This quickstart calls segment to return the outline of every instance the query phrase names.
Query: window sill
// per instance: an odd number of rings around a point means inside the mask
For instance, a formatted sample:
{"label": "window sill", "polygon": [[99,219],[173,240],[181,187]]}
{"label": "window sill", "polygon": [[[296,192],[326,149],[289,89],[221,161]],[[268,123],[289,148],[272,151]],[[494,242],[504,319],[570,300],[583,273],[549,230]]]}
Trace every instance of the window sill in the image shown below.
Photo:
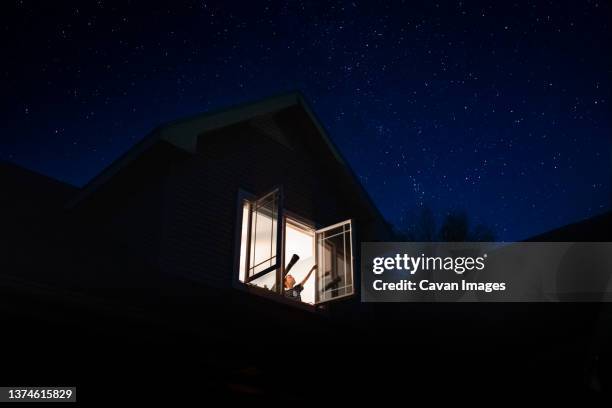
{"label": "window sill", "polygon": [[283,304],[313,313],[321,314],[322,315],[327,314],[327,305],[315,305],[299,301],[292,300],[284,296],[269,290],[246,284],[239,282],[234,282],[233,287],[244,292]]}

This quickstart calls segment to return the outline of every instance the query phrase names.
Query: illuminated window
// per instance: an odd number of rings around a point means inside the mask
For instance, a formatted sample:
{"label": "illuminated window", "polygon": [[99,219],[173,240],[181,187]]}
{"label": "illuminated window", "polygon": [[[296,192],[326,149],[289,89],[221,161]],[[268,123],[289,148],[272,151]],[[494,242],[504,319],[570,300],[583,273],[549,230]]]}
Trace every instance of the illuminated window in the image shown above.
{"label": "illuminated window", "polygon": [[266,290],[271,293],[305,303],[318,304],[349,296],[354,294],[353,262],[352,224],[350,220],[317,230],[311,222],[283,211],[280,191],[278,189],[254,199],[245,199],[241,202],[240,217],[241,221],[238,280],[248,286]]}

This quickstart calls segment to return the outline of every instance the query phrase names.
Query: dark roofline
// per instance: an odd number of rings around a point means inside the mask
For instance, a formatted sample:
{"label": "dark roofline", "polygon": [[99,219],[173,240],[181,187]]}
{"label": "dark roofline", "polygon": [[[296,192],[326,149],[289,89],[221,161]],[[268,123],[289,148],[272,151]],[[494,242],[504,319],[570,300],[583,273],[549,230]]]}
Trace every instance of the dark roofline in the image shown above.
{"label": "dark roofline", "polygon": [[317,129],[325,144],[339,163],[347,172],[360,195],[372,212],[377,215],[386,225],[386,221],[367,192],[363,187],[353,171],[329,137],[328,133],[305,99],[302,93],[297,90],[276,95],[260,100],[245,103],[168,122],[156,127],[130,149],[114,161],[95,177],[89,181],[66,207],[71,209],[107,182],[124,167],[159,140],[163,140],[189,152],[195,153],[198,136],[205,132],[225,127],[261,115],[278,111],[293,106],[299,106],[305,111]]}
{"label": "dark roofline", "polygon": [[194,152],[197,136],[203,132],[201,128],[197,134],[190,135],[192,140],[181,139],[175,141],[172,137],[188,124],[203,127],[204,131],[216,129],[254,117],[269,112],[298,104],[296,91],[277,95],[265,99],[236,105],[178,119],[159,125],[154,128],[138,142],[111,163],[97,175],[92,178],[82,189],[65,207],[70,208],[74,207],[108,181],[120,170],[159,140],[164,140],[187,151]]}
{"label": "dark roofline", "polygon": [[370,209],[385,225],[391,235],[392,229],[367,191],[363,186],[352,168],[348,162],[344,158],[335,144],[331,139],[325,127],[311,108],[304,98],[302,94],[298,92],[300,105],[306,112],[317,128],[324,141],[335,157],[347,172],[350,178],[355,185],[357,191]]}
{"label": "dark roofline", "polygon": [[6,191],[2,192],[8,197],[17,198],[15,189],[18,188],[20,195],[26,194],[32,197],[38,197],[40,204],[45,205],[52,204],[61,207],[72,197],[79,191],[79,188],[73,185],[54,178],[11,162],[0,160],[0,178]]}
{"label": "dark roofline", "polygon": [[612,211],[606,211],[606,212],[572,223],[541,233],[523,240],[522,242],[545,242],[554,241],[563,242],[606,242],[612,240]]}
{"label": "dark roofline", "polygon": [[0,171],[5,172],[9,172],[20,173],[28,177],[40,179],[50,184],[56,185],[60,188],[78,190],[79,187],[69,183],[50,176],[39,172],[35,170],[22,166],[13,162],[4,160],[0,160]]}

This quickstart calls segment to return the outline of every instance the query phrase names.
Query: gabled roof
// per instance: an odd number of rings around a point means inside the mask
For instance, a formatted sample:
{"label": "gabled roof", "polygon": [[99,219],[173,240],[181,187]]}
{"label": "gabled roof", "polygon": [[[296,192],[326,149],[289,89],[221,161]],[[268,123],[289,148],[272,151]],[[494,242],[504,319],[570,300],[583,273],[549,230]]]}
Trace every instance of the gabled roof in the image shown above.
{"label": "gabled roof", "polygon": [[262,100],[230,107],[230,108],[205,113],[177,120],[158,126],[139,142],[89,182],[67,207],[73,207],[108,181],[123,168],[158,141],[164,141],[190,153],[195,153],[198,137],[204,133],[219,129],[263,115],[273,113],[286,108],[297,106],[304,111],[315,126],[322,140],[341,166],[348,171],[358,190],[372,211],[384,220],[381,214],[359,182],[351,168],[342,157],[328,135],[326,131],[309,106],[300,92],[295,91],[270,97]]}
{"label": "gabled roof", "polygon": [[0,161],[0,185],[2,185],[2,196],[0,200],[5,205],[10,202],[17,207],[23,208],[24,205],[45,208],[53,207],[62,208],[67,201],[79,191],[77,187],[63,182],[12,163]]}

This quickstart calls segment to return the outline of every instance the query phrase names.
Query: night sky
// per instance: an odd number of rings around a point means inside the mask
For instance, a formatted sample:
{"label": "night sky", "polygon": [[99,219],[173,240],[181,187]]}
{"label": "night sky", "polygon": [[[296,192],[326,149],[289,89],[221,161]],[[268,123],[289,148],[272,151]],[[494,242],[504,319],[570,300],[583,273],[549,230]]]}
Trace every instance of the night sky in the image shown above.
{"label": "night sky", "polygon": [[610,207],[611,153],[611,88],[612,46],[610,5],[603,1],[539,2],[404,2],[379,0],[326,3],[319,1],[263,2],[169,2],[160,6],[151,1],[5,2],[1,17],[3,34],[1,77],[2,130],[0,158],[79,186],[83,185],[159,123],[296,89],[304,93],[336,144],[387,219],[400,226],[404,216],[420,206],[430,206],[439,217],[451,209],[465,209],[473,222],[490,224],[500,240],[515,240],[607,211]]}

